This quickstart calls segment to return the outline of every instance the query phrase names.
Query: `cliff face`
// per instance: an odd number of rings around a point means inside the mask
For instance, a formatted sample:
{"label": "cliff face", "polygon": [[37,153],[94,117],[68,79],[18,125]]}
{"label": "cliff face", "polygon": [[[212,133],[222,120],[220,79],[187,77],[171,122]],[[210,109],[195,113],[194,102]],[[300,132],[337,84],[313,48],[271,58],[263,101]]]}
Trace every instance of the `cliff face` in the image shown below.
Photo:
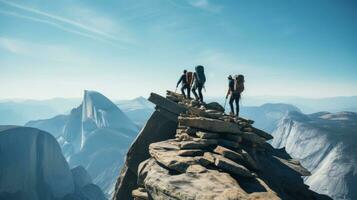
{"label": "cliff face", "polygon": [[[3,200],[104,200],[105,198],[103,193],[98,186],[94,185],[88,177],[85,180],[84,176],[78,176],[78,174],[87,174],[83,168],[76,168],[71,171],[62,153],[59,145],[54,137],[48,133],[34,128],[10,126],[0,126],[0,199]],[[85,189],[90,186],[90,189]]]}
{"label": "cliff face", "polygon": [[356,174],[357,168],[357,146],[355,142],[357,138],[357,113],[344,112],[333,114],[324,112],[307,115],[296,112],[289,112],[280,122],[277,128],[274,132],[274,138],[272,145],[279,148],[285,147],[287,152],[291,154],[294,158],[300,159],[303,165],[312,172],[312,176],[306,178],[305,183],[309,185],[313,190],[330,196],[334,199],[348,200],[357,199],[357,194],[354,189],[357,182],[357,178]]}
{"label": "cliff face", "polygon": [[302,167],[298,161],[293,159],[282,149],[278,150],[269,145],[266,141],[272,139],[272,136],[252,126],[253,121],[241,118],[236,119],[223,113],[223,109],[218,103],[202,104],[195,101],[185,100],[181,95],[168,91],[166,99],[156,94],[151,94],[149,100],[156,105],[156,110],[151,117],[128,151],[125,164],[118,179],[113,199],[117,200],[138,199],[167,199],[171,200],[184,199],[302,199],[330,199],[329,197],[317,194],[308,189],[301,177],[310,175],[309,171]]}

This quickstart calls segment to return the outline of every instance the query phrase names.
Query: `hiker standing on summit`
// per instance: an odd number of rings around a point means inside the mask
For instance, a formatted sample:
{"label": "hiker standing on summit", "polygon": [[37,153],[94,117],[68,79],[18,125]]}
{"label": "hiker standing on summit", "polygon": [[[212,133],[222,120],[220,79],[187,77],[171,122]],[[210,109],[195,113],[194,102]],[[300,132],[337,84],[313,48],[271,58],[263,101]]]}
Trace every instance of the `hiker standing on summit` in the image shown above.
{"label": "hiker standing on summit", "polygon": [[190,94],[192,79],[192,72],[187,72],[187,70],[184,70],[182,75],[179,80],[176,87],[177,88],[182,81],[182,83],[181,92],[184,97],[185,98],[186,98],[185,91],[186,89],[187,91],[187,98],[190,99]]}
{"label": "hiker standing on summit", "polygon": [[[227,100],[228,98],[228,96],[231,95],[230,98],[229,102],[231,110],[231,115],[239,116],[239,101],[241,97],[241,94],[244,90],[244,76],[242,75],[236,75],[235,74],[234,79],[230,76],[228,77],[229,83],[229,88],[226,97]],[[234,112],[234,108],[233,104],[235,101],[236,109],[236,113]]]}
{"label": "hiker standing on summit", "polygon": [[[197,101],[199,101],[203,102],[203,99],[202,90],[204,87],[205,81],[206,83],[206,78],[204,72],[204,67],[200,65],[199,65],[195,67],[195,71],[193,75],[193,82],[192,91]],[[196,90],[198,90],[198,94],[199,93],[197,96]]]}

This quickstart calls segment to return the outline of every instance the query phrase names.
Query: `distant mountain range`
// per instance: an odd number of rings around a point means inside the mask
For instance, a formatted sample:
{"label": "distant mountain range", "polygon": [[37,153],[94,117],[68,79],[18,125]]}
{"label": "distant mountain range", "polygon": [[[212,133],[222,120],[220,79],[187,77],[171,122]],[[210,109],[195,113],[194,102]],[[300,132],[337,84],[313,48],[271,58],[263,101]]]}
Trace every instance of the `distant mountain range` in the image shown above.
{"label": "distant mountain range", "polygon": [[41,100],[8,100],[4,101],[4,100],[0,101],[0,125],[23,125],[27,122],[31,120],[46,119],[55,116],[55,115],[68,113],[74,107],[80,104],[81,99],[77,99],[55,98],[57,99]]}
{"label": "distant mountain range", "polygon": [[143,97],[139,97],[132,100],[120,100],[115,102],[122,111],[135,123],[141,128],[146,122],[154,111],[154,104],[153,104]]}
{"label": "distant mountain range", "polygon": [[[313,113],[322,111],[333,112],[340,112],[344,111],[357,112],[357,96],[336,97],[322,98],[308,98],[296,97],[284,96],[280,97],[272,96],[246,96],[242,95],[241,104],[244,106],[259,106],[268,103],[280,103],[293,105],[300,109],[304,113]],[[218,98],[212,98],[208,97],[207,99],[210,101],[216,101],[224,105],[224,97]],[[227,107],[228,109],[228,102]]]}
{"label": "distant mountain range", "polygon": [[275,129],[279,121],[287,112],[292,111],[296,111],[300,112],[300,110],[296,107],[292,105],[279,103],[267,103],[269,104],[264,104],[261,106],[250,106],[242,107],[241,112],[240,110],[240,115],[246,117],[250,119],[254,119],[255,123],[255,126],[269,133],[273,132]]}
{"label": "distant mountain range", "polygon": [[[54,98],[56,99],[42,100],[0,100],[0,125],[22,125],[31,120],[47,119],[60,114],[68,114],[70,110],[80,104],[82,100],[78,98],[69,99],[63,98]],[[311,113],[323,111],[334,112],[348,111],[353,112],[357,112],[357,96],[324,98],[317,99],[294,97],[275,97],[271,96],[251,97],[247,97],[243,95],[241,102],[242,106],[252,106],[256,107],[268,103],[280,103],[293,105],[300,109],[304,113]],[[148,102],[142,97],[131,100],[122,100],[114,101],[128,116],[131,119],[140,126],[148,119],[148,117],[152,112],[153,105]],[[207,101],[216,101],[224,105],[224,97],[217,98],[207,97]]]}
{"label": "distant mountain range", "polygon": [[[65,99],[67,98],[54,98],[56,99],[42,100],[0,100],[0,125],[22,125],[31,120],[47,119],[60,114],[68,114],[70,110],[80,104],[82,100],[79,98]],[[294,97],[285,97],[263,96],[249,97],[243,96],[241,102],[242,106],[252,106],[256,107],[268,103],[280,103],[293,105],[300,109],[304,113],[311,113],[323,111],[332,112],[339,112],[344,111],[357,112],[357,96],[322,98],[317,99]],[[127,115],[130,119],[140,126],[143,125],[153,111],[153,105],[144,98],[142,96],[131,100],[122,100],[114,101]],[[216,101],[224,105],[224,97],[217,98],[207,97],[207,101]]]}
{"label": "distant mountain range", "polygon": [[100,186],[105,193],[109,196],[113,190],[116,178],[118,176],[119,170],[123,162],[124,156],[129,146],[139,130],[138,126],[132,121],[112,102],[100,93],[92,91],[85,91],[82,103],[76,108],[72,109],[69,115],[61,115],[45,120],[37,120],[28,122],[26,126],[38,128],[49,132],[56,137],[62,148],[62,152],[68,161],[71,167],[80,165],[84,166],[92,178],[94,183]]}

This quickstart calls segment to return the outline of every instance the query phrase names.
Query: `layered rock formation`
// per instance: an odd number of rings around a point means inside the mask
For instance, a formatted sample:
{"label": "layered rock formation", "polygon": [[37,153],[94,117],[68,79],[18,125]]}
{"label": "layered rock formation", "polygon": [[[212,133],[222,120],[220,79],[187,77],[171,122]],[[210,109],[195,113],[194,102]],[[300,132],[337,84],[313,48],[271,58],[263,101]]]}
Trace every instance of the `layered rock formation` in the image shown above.
{"label": "layered rock formation", "polygon": [[277,128],[273,133],[275,138],[272,142],[273,146],[279,148],[285,147],[286,151],[294,157],[300,160],[303,165],[312,172],[311,176],[305,178],[305,183],[309,185],[314,191],[328,195],[337,200],[352,200],[357,199],[357,192],[355,189],[357,182],[357,146],[356,142],[357,136],[357,113],[347,112],[334,113],[322,112],[306,115],[299,112],[289,112],[279,123]]}
{"label": "layered rock formation", "polygon": [[253,121],[241,118],[238,119],[224,114],[224,110],[218,103],[202,104],[193,100],[186,100],[181,95],[168,91],[166,98],[152,93],[149,100],[156,105],[156,110],[132,145],[127,154],[126,162],[117,181],[116,190],[113,199],[117,200],[128,199],[167,199],[171,200],[183,199],[187,200],[194,199],[298,199],[329,199],[329,197],[314,193],[304,184],[301,176],[307,176],[311,173],[300,165],[299,161],[293,159],[283,150],[275,149],[266,142],[273,137],[267,133],[252,126]]}

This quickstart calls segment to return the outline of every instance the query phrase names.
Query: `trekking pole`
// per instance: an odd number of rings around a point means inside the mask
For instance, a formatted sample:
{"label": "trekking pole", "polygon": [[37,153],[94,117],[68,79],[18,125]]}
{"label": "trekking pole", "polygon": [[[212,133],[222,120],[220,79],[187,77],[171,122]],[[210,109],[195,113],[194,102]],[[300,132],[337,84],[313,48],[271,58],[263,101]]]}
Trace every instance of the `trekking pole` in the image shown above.
{"label": "trekking pole", "polygon": [[227,100],[227,98],[225,98],[224,109],[225,111]]}

